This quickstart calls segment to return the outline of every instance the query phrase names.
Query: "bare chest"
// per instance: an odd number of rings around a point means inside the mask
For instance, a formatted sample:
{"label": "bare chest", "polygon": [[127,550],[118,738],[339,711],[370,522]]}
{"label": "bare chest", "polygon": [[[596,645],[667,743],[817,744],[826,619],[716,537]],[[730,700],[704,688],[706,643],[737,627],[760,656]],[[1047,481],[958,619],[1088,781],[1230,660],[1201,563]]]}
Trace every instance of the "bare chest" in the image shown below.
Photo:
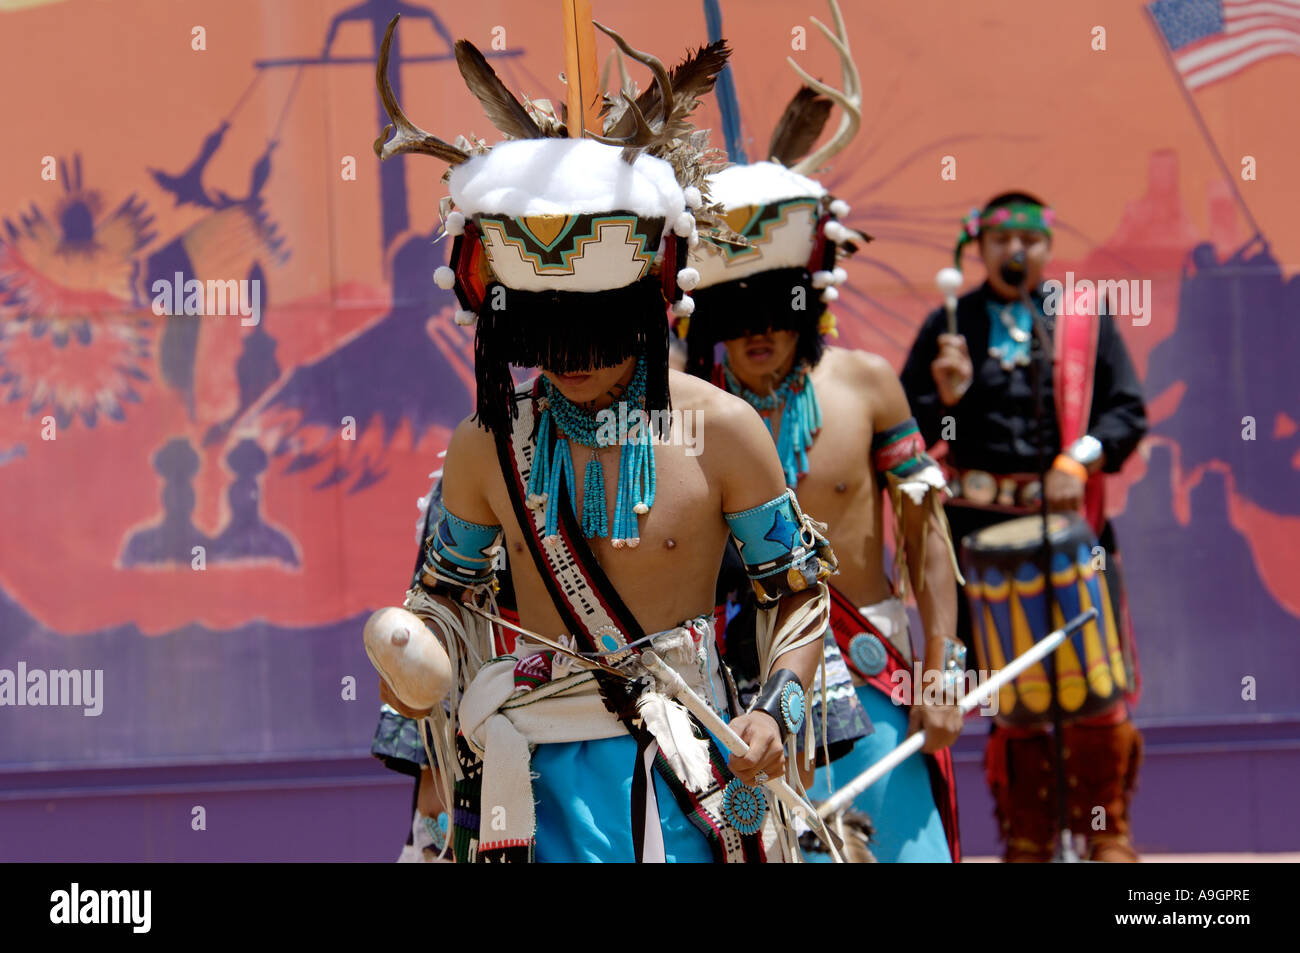
{"label": "bare chest", "polygon": [[[860,509],[877,496],[876,481],[870,465],[870,456],[873,425],[869,403],[834,379],[815,380],[823,421],[822,428],[808,449],[808,472],[799,479],[796,493],[804,510],[819,520],[831,523],[832,528],[847,515]],[[779,416],[773,419],[773,435],[779,442],[780,424]]]}
{"label": "bare chest", "polygon": [[[681,446],[664,445],[655,448],[656,492],[652,508],[638,519],[639,544],[616,548],[609,537],[594,537],[586,540],[595,560],[616,592],[647,633],[670,628],[687,619],[712,612],[717,576],[727,532],[718,491],[709,484],[699,457],[686,454]],[[532,529],[519,524],[503,485],[490,498],[504,529],[509,564],[522,624],[544,634],[562,634],[567,630],[552,600],[552,593],[536,563],[526,535]],[[611,529],[618,490],[619,452],[614,447],[599,452],[606,511]],[[558,505],[573,506],[580,522],[585,502],[584,483],[591,450],[575,446],[573,458],[576,487],[571,499],[567,490]]]}

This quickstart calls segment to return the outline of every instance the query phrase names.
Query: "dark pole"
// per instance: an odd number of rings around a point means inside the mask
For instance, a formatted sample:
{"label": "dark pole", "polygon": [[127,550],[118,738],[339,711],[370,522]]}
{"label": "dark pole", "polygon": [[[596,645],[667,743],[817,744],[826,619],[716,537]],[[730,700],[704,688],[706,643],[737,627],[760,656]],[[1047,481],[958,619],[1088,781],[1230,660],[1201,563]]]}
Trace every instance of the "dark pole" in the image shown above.
{"label": "dark pole", "polygon": [[[1032,320],[1031,359],[1030,363],[1031,383],[1035,410],[1037,466],[1040,498],[1041,536],[1039,547],[1039,562],[1044,581],[1045,633],[1053,632],[1056,598],[1051,582],[1051,563],[1052,551],[1049,533],[1049,511],[1045,488],[1048,467],[1044,431],[1046,412],[1042,383],[1043,366],[1048,365],[1049,374],[1052,351],[1044,317],[1040,315],[1030,295],[1027,278],[1021,284],[1021,299]],[[1059,838],[1052,862],[1077,862],[1079,858],[1074,852],[1068,814],[1066,775],[1064,761],[1063,720],[1059,702],[1056,659],[1054,653],[1044,661],[1049,677],[1056,784]]]}

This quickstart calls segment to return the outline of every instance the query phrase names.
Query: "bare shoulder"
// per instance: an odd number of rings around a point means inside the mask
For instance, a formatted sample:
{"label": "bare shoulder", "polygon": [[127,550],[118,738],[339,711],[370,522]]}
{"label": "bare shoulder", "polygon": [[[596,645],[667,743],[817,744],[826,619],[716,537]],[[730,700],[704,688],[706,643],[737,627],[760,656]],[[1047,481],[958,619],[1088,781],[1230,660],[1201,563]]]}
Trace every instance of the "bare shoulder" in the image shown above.
{"label": "bare shoulder", "polygon": [[871,415],[876,431],[886,429],[908,418],[911,414],[907,399],[901,383],[891,364],[880,355],[865,351],[833,348],[828,350],[825,359],[832,362],[830,369],[834,377],[865,395],[871,407]]}
{"label": "bare shoulder", "polygon": [[448,446],[447,455],[449,461],[454,454],[463,463],[477,462],[486,456],[495,457],[495,442],[493,436],[470,416],[463,419],[454,430]]}
{"label": "bare shoulder", "polygon": [[684,373],[670,372],[670,387],[673,410],[690,411],[699,415],[699,424],[708,428],[710,438],[718,441],[717,451],[722,452],[725,445],[743,444],[751,440],[765,440],[770,443],[771,439],[760,416],[747,402],[708,382]]}
{"label": "bare shoulder", "polygon": [[831,362],[832,372],[837,378],[875,390],[889,384],[898,385],[898,379],[894,370],[887,360],[881,356],[871,352],[841,348],[828,348],[824,360]]}
{"label": "bare shoulder", "polygon": [[733,402],[746,406],[743,401],[709,382],[684,372],[670,370],[669,375],[670,394],[673,408],[684,410],[724,409],[729,404]]}
{"label": "bare shoulder", "polygon": [[494,517],[487,500],[487,491],[500,477],[494,437],[471,417],[466,417],[456,428],[449,443],[443,467],[443,497],[446,507],[461,518],[469,521],[490,524]]}
{"label": "bare shoulder", "polygon": [[759,414],[747,402],[705,381],[675,372],[669,377],[674,409],[696,414],[695,429],[703,438],[703,463],[710,477],[721,489],[723,512],[735,512],[765,503],[785,491],[784,475],[771,435]]}

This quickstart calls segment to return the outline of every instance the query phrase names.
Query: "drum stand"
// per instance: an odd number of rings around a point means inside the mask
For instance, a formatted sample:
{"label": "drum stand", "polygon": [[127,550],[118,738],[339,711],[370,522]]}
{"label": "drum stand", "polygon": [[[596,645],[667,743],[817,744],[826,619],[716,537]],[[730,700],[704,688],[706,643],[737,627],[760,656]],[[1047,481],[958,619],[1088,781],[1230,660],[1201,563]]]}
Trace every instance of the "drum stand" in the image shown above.
{"label": "drum stand", "polygon": [[[1031,382],[1035,411],[1037,462],[1041,524],[1039,560],[1044,582],[1046,621],[1045,631],[1053,632],[1056,595],[1051,583],[1052,574],[1048,516],[1049,512],[1045,489],[1048,467],[1043,435],[1045,412],[1042,390],[1042,365],[1052,359],[1051,342],[1043,320],[1029,294],[1026,280],[1020,287],[1022,299],[1033,321],[1030,368]],[[1059,839],[1051,863],[1073,863],[1082,861],[1074,849],[1072,832],[1069,825],[1066,774],[1064,762],[1063,717],[1057,696],[1058,684],[1054,652],[1052,659],[1044,659],[1049,675],[1053,730],[1053,747],[1055,767]]]}

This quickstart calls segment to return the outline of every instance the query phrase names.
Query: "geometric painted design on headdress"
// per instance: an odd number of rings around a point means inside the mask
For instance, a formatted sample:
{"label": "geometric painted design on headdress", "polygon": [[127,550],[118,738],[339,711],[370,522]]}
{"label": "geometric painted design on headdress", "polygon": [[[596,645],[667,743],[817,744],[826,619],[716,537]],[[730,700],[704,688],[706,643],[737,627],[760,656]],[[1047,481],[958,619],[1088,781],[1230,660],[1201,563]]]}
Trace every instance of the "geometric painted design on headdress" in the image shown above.
{"label": "geometric painted design on headdress", "polygon": [[591,292],[621,288],[640,280],[651,270],[665,221],[624,212],[608,214],[474,217],[493,273],[504,286],[524,290],[566,290]]}
{"label": "geometric painted design on headdress", "polygon": [[492,249],[498,243],[516,248],[522,258],[533,264],[536,274],[574,274],[573,259],[583,257],[589,244],[610,242],[627,246],[628,261],[636,260],[643,264],[642,274],[652,264],[655,250],[651,245],[651,237],[639,217],[629,214],[611,215],[533,216],[525,217],[479,218],[479,224],[488,243],[489,256],[496,262]]}
{"label": "geometric painted design on headdress", "polygon": [[722,252],[730,262],[741,262],[762,254],[761,246],[773,243],[775,234],[779,234],[791,221],[797,211],[807,209],[810,213],[807,233],[798,235],[800,245],[807,242],[810,248],[814,238],[812,226],[816,223],[820,205],[819,200],[811,197],[801,197],[760,206],[743,206],[727,210],[724,216],[728,226],[751,243],[749,247],[716,242],[711,243]]}
{"label": "geometric painted design on headdress", "polygon": [[577,219],[577,215],[533,215],[516,219],[517,224],[528,232],[538,244],[549,250],[568,233]]}

